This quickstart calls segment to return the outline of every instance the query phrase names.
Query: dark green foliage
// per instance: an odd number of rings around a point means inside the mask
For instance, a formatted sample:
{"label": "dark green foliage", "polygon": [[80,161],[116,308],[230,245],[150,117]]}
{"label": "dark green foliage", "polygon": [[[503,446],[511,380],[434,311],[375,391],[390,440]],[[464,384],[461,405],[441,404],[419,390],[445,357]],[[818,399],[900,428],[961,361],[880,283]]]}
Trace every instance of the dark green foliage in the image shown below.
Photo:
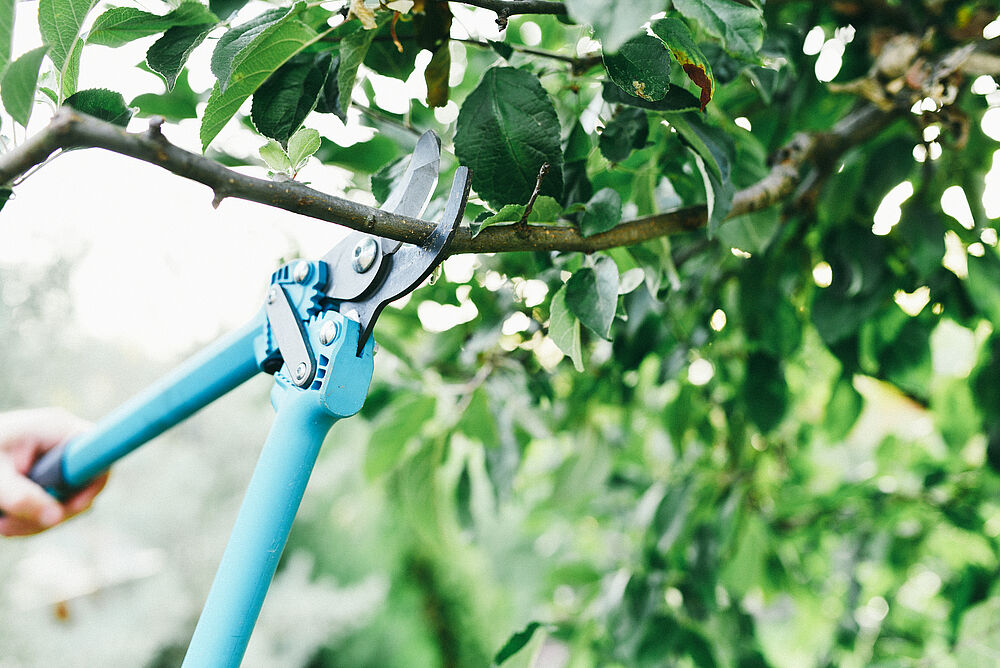
{"label": "dark green foliage", "polygon": [[292,58],[272,74],[254,93],[251,114],[252,122],[261,135],[274,139],[284,145],[316,105],[317,98],[323,90],[331,68],[335,73],[336,67],[331,65],[331,54],[300,53]]}
{"label": "dark green foliage", "polygon": [[64,103],[78,111],[125,128],[133,115],[133,110],[127,106],[121,94],[107,89],[86,89],[77,92],[67,98]]}
{"label": "dark green foliage", "polygon": [[633,150],[641,148],[645,145],[649,132],[649,123],[645,112],[641,109],[629,108],[621,108],[601,133],[599,144],[602,155],[612,162],[620,162],[629,157]]}
{"label": "dark green foliage", "polygon": [[523,70],[497,67],[488,70],[462,106],[455,135],[455,151],[460,161],[472,169],[473,188],[496,209],[506,203],[525,203],[534,189],[540,167],[545,163],[550,164],[549,172],[542,184],[541,193],[559,197],[562,191],[562,158],[559,121],[551,101],[536,77]]}

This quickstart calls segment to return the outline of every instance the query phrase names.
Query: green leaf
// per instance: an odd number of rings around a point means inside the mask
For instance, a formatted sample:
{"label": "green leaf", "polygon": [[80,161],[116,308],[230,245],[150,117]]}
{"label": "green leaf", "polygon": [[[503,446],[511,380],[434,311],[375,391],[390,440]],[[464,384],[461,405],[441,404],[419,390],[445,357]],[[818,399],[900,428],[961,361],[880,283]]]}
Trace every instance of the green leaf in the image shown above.
{"label": "green leaf", "polygon": [[187,60],[196,47],[200,45],[215,27],[214,22],[200,25],[171,27],[155,42],[149,48],[146,55],[146,62],[149,68],[163,77],[168,91],[173,88],[177,79]]}
{"label": "green leaf", "polygon": [[623,162],[635,150],[645,146],[649,132],[649,125],[647,116],[645,111],[638,108],[627,107],[619,110],[604,129],[600,136],[599,145],[602,155],[612,162]]}
{"label": "green leaf", "polygon": [[59,93],[60,99],[64,99],[76,91],[80,56],[83,44],[80,33],[85,18],[98,0],[39,0],[38,11],[38,20],[39,28],[44,44],[49,47],[48,55],[56,68],[60,84]]}
{"label": "green leaf", "polygon": [[612,80],[627,93],[649,101],[657,101],[663,98],[670,87],[671,58],[661,39],[645,34],[640,34],[630,39],[615,53],[605,53],[603,58],[605,67]]}
{"label": "green leaf", "polygon": [[615,227],[621,221],[622,211],[622,205],[621,198],[618,192],[612,188],[602,188],[587,202],[585,210],[580,220],[581,233],[585,236],[589,236],[607,231]]}
{"label": "green leaf", "polygon": [[2,210],[13,194],[12,188],[5,186],[0,187],[0,210]]}
{"label": "green leaf", "polygon": [[781,224],[780,211],[776,208],[770,208],[760,211],[734,217],[720,224],[716,233],[720,243],[727,248],[737,248],[755,254],[764,252],[769,246]]}
{"label": "green leaf", "polygon": [[9,65],[0,84],[0,96],[7,111],[16,122],[26,127],[31,114],[38,80],[38,75],[42,60],[46,53],[48,47],[42,46],[27,52]]}
{"label": "green leaf", "polygon": [[365,475],[369,480],[377,478],[396,468],[407,456],[407,446],[414,438],[419,436],[423,428],[434,417],[436,402],[433,397],[421,396],[408,396],[394,402],[379,414],[368,442],[368,448],[364,464]]}
{"label": "green leaf", "polygon": [[651,28],[654,34],[660,38],[673,55],[689,78],[698,86],[701,92],[699,101],[702,112],[714,95],[715,81],[710,64],[705,56],[695,42],[686,24],[673,16],[652,22]]}
{"label": "green leaf", "polygon": [[338,82],[340,59],[339,54],[331,57],[325,82],[317,97],[316,105],[314,110],[318,113],[332,113],[338,116],[342,121],[346,121],[346,110],[349,100],[342,105],[340,98],[340,91]]}
{"label": "green leaf", "polygon": [[693,111],[701,109],[699,100],[686,90],[678,86],[672,86],[661,100],[653,102],[628,94],[615,84],[611,82],[604,82],[602,90],[602,97],[608,104],[623,104],[640,108],[658,111],[675,112]]}
{"label": "green leaf", "polygon": [[605,339],[609,339],[611,327],[614,320],[618,302],[619,272],[613,259],[607,256],[600,256],[592,266],[585,266],[573,273],[566,284],[566,304],[582,323]]}
{"label": "green leaf", "polygon": [[729,181],[732,159],[735,149],[733,139],[720,128],[708,125],[694,114],[686,114],[671,114],[668,118],[671,125],[677,130],[684,142],[706,161],[706,165],[720,181]]}
{"label": "green leaf", "polygon": [[714,237],[717,232],[719,226],[725,219],[731,208],[734,195],[734,188],[729,180],[721,181],[715,171],[706,168],[706,163],[700,154],[695,153],[695,161],[698,169],[703,178],[706,194],[706,202],[708,218],[708,231],[709,237]]}
{"label": "green leaf", "polygon": [[823,427],[831,439],[836,442],[846,437],[850,430],[857,421],[864,404],[863,398],[854,387],[850,376],[842,376],[835,384],[830,399],[827,404],[823,423]]}
{"label": "green leaf", "polygon": [[734,189],[731,179],[731,164],[735,146],[731,137],[719,128],[707,125],[694,114],[671,115],[668,120],[695,154],[697,166],[703,177],[705,188],[709,219],[708,231],[710,236],[714,236],[719,226],[726,217],[732,205]]}
{"label": "green leaf", "polygon": [[66,98],[64,104],[81,112],[121,127],[126,127],[133,114],[133,110],[126,105],[123,97],[120,93],[106,89],[84,89]]}
{"label": "green leaf", "polygon": [[743,393],[746,403],[748,417],[763,432],[769,432],[779,424],[787,409],[789,397],[781,361],[769,353],[757,352],[749,355],[747,362]]}
{"label": "green leaf", "polygon": [[219,83],[215,84],[204,113],[201,128],[201,138],[203,150],[207,147],[239,109],[242,104],[271,74],[292,57],[317,40],[319,36],[312,28],[296,20],[290,20],[275,26],[246,47],[245,54],[233,68],[230,84],[225,92],[221,91]]}
{"label": "green leaf", "polygon": [[176,122],[184,119],[197,118],[197,105],[200,100],[199,95],[193,91],[188,83],[188,74],[186,70],[182,70],[171,91],[161,94],[150,93],[139,95],[130,102],[128,106],[138,108],[137,115],[141,117],[161,116],[169,121]]}
{"label": "green leaf", "polygon": [[218,18],[199,2],[191,0],[180,4],[176,9],[165,15],[158,15],[130,7],[111,7],[96,19],[88,35],[87,43],[115,47],[121,46],[129,42],[162,32],[174,26],[189,26],[218,23]]}
{"label": "green leaf", "polygon": [[1000,653],[1000,597],[992,597],[967,609],[962,616],[953,653],[956,664],[962,666],[982,666],[994,664]]}
{"label": "green leaf", "polygon": [[[508,223],[520,221],[523,216],[527,205],[515,204],[509,204],[502,207],[498,212],[472,224],[472,232],[473,236],[477,235],[483,228],[500,223]],[[525,222],[537,222],[548,223],[557,221],[562,213],[562,208],[558,201],[548,196],[538,196]]]}
{"label": "green leaf", "polygon": [[292,58],[268,78],[253,95],[251,118],[259,133],[285,144],[316,105],[317,98],[326,80],[330,67],[330,54],[300,53]]}
{"label": "green leaf", "polygon": [[279,143],[272,139],[259,149],[259,154],[273,172],[288,172],[291,168],[292,164],[288,155]]}
{"label": "green leaf", "polygon": [[0,0],[0,75],[2,75],[11,61],[12,49],[13,30],[15,17],[15,8],[17,0]]}
{"label": "green leaf", "polygon": [[578,120],[574,125],[568,136],[564,153],[564,165],[563,170],[564,188],[562,201],[568,205],[588,201],[593,194],[593,187],[587,172],[587,162],[594,146],[590,135],[583,128]]}
{"label": "green leaf", "polygon": [[763,11],[758,7],[749,6],[730,0],[675,0],[674,6],[681,14],[695,22],[709,34],[720,39],[725,49],[733,55],[749,62],[759,62],[758,53],[763,45],[764,31]]}
{"label": "green leaf", "polygon": [[455,428],[462,433],[478,441],[487,447],[493,447],[497,445],[500,439],[495,418],[489,407],[489,397],[484,387],[476,389]]}
{"label": "green leaf", "polygon": [[[340,46],[340,57],[336,75],[337,90],[338,96],[337,108],[340,112],[338,116],[346,113],[349,107],[359,67],[364,60],[376,34],[377,30],[358,30],[342,38]],[[332,100],[327,93],[326,98],[328,103]]]}
{"label": "green leaf", "polygon": [[526,625],[524,629],[512,635],[494,657],[493,662],[494,666],[499,666],[523,649],[530,641],[536,632],[542,625],[540,622],[534,621]]}
{"label": "green leaf", "polygon": [[579,372],[584,371],[582,356],[582,350],[580,321],[569,308],[566,301],[567,286],[563,285],[552,297],[550,310],[549,335],[556,345],[565,355],[569,356],[575,368]]}
{"label": "green leaf", "polygon": [[[267,31],[283,22],[300,9],[297,4],[290,8],[278,8],[269,10],[238,26],[232,28],[220,37],[213,52],[210,67],[218,80],[220,91],[225,93],[232,75],[238,64],[243,58],[242,53]],[[257,41],[258,48],[262,42]]]}
{"label": "green leaf", "polygon": [[425,70],[424,74],[427,91],[426,105],[431,108],[443,107],[447,104],[450,92],[449,81],[451,66],[451,52],[447,42],[435,51]]}
{"label": "green leaf", "polygon": [[566,7],[570,18],[577,23],[593,25],[596,36],[602,43],[605,53],[614,53],[631,37],[636,34],[652,15],[665,9],[664,0],[566,0]]}
{"label": "green leaf", "polygon": [[209,0],[209,7],[210,11],[222,20],[228,19],[237,11],[247,4],[248,0]]}
{"label": "green leaf", "polygon": [[301,128],[292,135],[288,141],[288,155],[294,170],[297,171],[303,167],[312,155],[317,152],[321,145],[321,140],[318,130],[307,128]]}
{"label": "green leaf", "polygon": [[544,162],[551,166],[541,186],[540,194],[556,197],[562,195],[562,158],[559,121],[552,103],[537,77],[525,71],[507,67],[494,67],[486,72],[481,82],[465,100],[459,113],[455,138],[455,151],[460,163],[472,169],[472,188],[495,209],[509,203],[525,203],[535,187],[539,170]]}

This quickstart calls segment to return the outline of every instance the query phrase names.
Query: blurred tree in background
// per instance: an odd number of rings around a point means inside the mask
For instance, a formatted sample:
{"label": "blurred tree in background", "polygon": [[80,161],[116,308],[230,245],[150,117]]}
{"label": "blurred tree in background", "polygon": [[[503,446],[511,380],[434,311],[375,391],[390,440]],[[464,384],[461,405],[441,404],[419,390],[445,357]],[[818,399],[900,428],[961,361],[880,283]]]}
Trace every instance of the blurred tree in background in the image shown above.
{"label": "blurred tree in background", "polygon": [[[349,170],[355,186],[382,201],[420,131],[435,129],[458,164],[473,168],[473,197],[442,277],[381,317],[375,380],[361,417],[339,424],[321,459],[248,656],[247,666],[614,666],[991,665],[1000,661],[1000,333],[1000,257],[995,219],[1000,216],[1000,22],[994,2],[967,1],[499,0],[298,3],[290,7],[220,0],[98,7],[95,0],[39,0],[40,51],[0,55],[8,152],[0,156],[0,177],[10,185],[57,147],[100,146],[156,163],[213,187],[217,199],[243,197],[293,209],[305,190],[291,180],[309,160]],[[86,614],[47,620],[12,611],[0,628],[0,666],[47,665],[76,645],[91,665],[177,665],[229,526],[206,518],[194,536],[169,522],[174,512],[200,518],[212,503],[231,506],[249,468],[240,449],[263,434],[266,381],[227,399],[237,427],[214,412],[169,435],[176,456],[154,490],[111,488],[98,511],[122,523],[116,538],[87,548],[107,558],[107,543],[159,541],[151,580],[132,556],[122,575],[77,592]],[[143,151],[158,131],[123,133],[133,115],[198,121],[204,162],[264,165],[212,145],[231,118],[253,133],[280,195],[251,184],[237,191]],[[127,102],[113,90],[75,90],[81,50],[148,41],[144,67],[162,76],[165,86]],[[1,356],[6,370],[58,352],[24,349],[63,311],[5,274]],[[98,116],[104,124],[62,110],[42,133],[12,144],[14,122],[25,126],[36,100]],[[343,147],[310,127],[322,113],[375,129],[370,139]],[[217,83],[210,92],[191,89],[184,64],[204,42]],[[378,94],[387,77],[425,86],[405,103]],[[8,551],[4,594],[17,601],[20,555]],[[10,373],[1,395],[13,405],[43,398],[16,388]],[[98,387],[86,408],[105,411],[121,400]],[[13,0],[4,1],[0,34],[13,23]],[[400,239],[420,236],[381,225],[374,231]],[[148,521],[147,493],[162,522]]]}

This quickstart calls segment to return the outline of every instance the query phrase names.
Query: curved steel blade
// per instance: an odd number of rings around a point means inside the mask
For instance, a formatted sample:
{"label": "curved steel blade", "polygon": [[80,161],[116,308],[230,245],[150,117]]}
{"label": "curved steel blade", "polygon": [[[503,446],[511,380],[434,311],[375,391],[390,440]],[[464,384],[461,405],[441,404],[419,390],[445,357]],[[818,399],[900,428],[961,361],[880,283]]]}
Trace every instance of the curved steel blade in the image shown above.
{"label": "curved steel blade", "polygon": [[[429,202],[438,183],[440,158],[440,138],[432,131],[427,131],[419,138],[403,176],[392,189],[389,196],[380,208],[386,211],[416,218],[421,217]],[[385,239],[381,245],[384,253],[394,253],[402,242]]]}
{"label": "curved steel blade", "polygon": [[359,355],[371,333],[376,320],[386,305],[410,292],[423,282],[444,257],[446,249],[462,220],[469,193],[470,181],[468,167],[459,167],[456,171],[447,203],[441,219],[434,230],[420,246],[404,244],[391,256],[391,263],[384,279],[372,294],[357,301],[347,301],[341,304],[339,312],[357,319],[361,326],[358,348]]}

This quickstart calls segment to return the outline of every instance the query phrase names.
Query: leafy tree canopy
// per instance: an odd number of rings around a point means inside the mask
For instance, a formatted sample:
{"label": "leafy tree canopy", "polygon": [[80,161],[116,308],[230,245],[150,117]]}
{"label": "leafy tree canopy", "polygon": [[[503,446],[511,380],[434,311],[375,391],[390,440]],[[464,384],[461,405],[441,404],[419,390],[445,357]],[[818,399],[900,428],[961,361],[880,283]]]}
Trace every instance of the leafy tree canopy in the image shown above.
{"label": "leafy tree canopy", "polygon": [[[242,197],[357,228],[374,220],[377,233],[417,241],[427,225],[338,200],[293,180],[310,159],[350,170],[357,185],[382,200],[417,134],[434,128],[458,163],[473,169],[473,197],[443,276],[379,322],[380,368],[364,411],[366,490],[380,499],[361,527],[313,523],[294,535],[289,550],[312,550],[319,570],[347,577],[383,567],[392,573],[393,593],[374,623],[319,650],[312,665],[442,666],[529,665],[533,652],[568,657],[566,666],[767,666],[897,664],[921,657],[936,664],[981,665],[998,656],[1000,545],[1000,280],[998,176],[1000,29],[995,3],[973,0],[799,2],[795,0],[510,0],[252,3],[223,0],[108,5],[94,0],[39,0],[38,26],[44,46],[19,55],[10,51],[15,1],[0,2],[0,84],[7,148],[0,161],[4,191],[58,148],[102,147],[152,162],[212,187],[216,199]],[[143,67],[162,76],[164,86],[128,101],[113,88],[77,90],[83,51],[149,42]],[[246,159],[221,152],[217,136],[232,122],[260,135],[260,180],[224,168]],[[310,125],[319,113],[369,125],[377,134],[352,146],[339,146]],[[379,107],[376,76],[425,81],[426,93],[390,110]],[[200,122],[200,154],[173,147],[158,132],[163,120]],[[192,90],[185,65],[196,49],[211,50],[212,90]],[[8,138],[40,108],[62,109],[41,133],[15,144]],[[126,133],[137,117],[151,117],[150,130]],[[500,30],[478,30],[485,12]],[[383,556],[365,563],[375,541]]]}

